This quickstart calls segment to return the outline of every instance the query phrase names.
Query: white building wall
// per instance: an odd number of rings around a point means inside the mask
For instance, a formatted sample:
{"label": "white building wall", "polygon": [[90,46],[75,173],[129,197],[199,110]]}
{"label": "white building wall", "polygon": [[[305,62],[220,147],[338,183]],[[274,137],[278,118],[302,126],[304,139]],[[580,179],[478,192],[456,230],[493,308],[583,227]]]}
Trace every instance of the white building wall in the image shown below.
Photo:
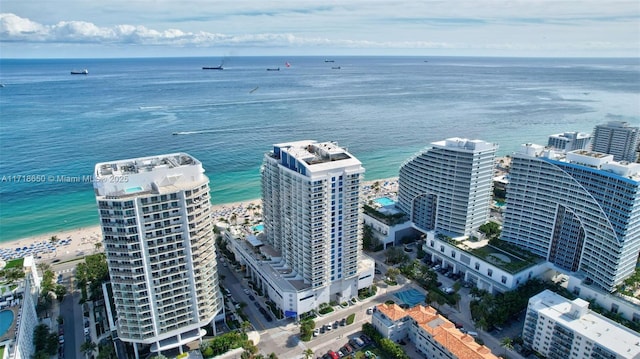
{"label": "white building wall", "polygon": [[432,147],[417,154],[402,165],[399,173],[398,208],[409,215],[415,226],[425,231],[434,230],[453,235],[464,235],[469,234],[487,221],[489,216],[495,155],[498,145],[482,141],[454,138],[443,141],[433,142]]}
{"label": "white building wall", "polygon": [[440,261],[450,268],[451,266],[453,273],[460,272],[464,273],[464,280],[472,282],[480,289],[486,290],[490,292],[503,292],[515,289],[519,285],[532,278],[537,278],[542,276],[553,267],[549,263],[542,261],[538,264],[530,266],[516,273],[511,273],[479,257],[474,256],[468,252],[453,245],[444,240],[439,239],[434,232],[428,232],[422,249],[431,257],[432,261]]}
{"label": "white building wall", "polygon": [[219,290],[214,246],[213,223],[210,213],[209,182],[199,161],[184,153],[165,155],[100,163],[96,165],[94,186],[102,225],[105,252],[110,273],[117,318],[116,326],[119,338],[126,342],[152,345],[152,351],[170,349],[199,338],[205,334],[200,329],[213,321],[222,306],[222,298]]}
{"label": "white building wall", "polygon": [[358,265],[361,252],[362,221],[361,212],[360,183],[364,169],[359,160],[333,142],[319,142],[306,140],[273,145],[273,150],[265,155],[262,169],[263,211],[266,242],[281,252],[287,267],[293,270],[292,276],[297,276],[315,289],[328,286],[337,301],[357,296],[357,288],[340,282],[359,278]]}

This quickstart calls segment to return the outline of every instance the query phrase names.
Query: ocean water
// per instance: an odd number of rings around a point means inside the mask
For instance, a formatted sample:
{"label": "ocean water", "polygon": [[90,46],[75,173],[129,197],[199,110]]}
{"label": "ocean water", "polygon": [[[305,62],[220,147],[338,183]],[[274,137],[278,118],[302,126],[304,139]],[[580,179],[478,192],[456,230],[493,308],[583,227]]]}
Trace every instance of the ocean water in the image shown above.
{"label": "ocean water", "polygon": [[[98,219],[90,176],[97,162],[182,151],[201,159],[211,180],[213,203],[225,203],[260,198],[259,170],[263,155],[275,143],[300,139],[333,140],[346,147],[365,164],[367,180],[397,176],[399,165],[431,142],[455,136],[498,142],[501,156],[514,151],[524,142],[546,144],[547,135],[567,131],[591,132],[596,124],[618,119],[640,124],[640,64],[638,59],[528,59],[440,57],[336,57],[333,64],[316,57],[233,57],[224,59],[224,71],[202,70],[201,66],[217,66],[221,59],[193,58],[24,60],[0,59],[0,150],[0,242],[27,236],[97,224]],[[88,68],[89,75],[70,75],[70,70]],[[276,66],[281,71],[265,71]]]}

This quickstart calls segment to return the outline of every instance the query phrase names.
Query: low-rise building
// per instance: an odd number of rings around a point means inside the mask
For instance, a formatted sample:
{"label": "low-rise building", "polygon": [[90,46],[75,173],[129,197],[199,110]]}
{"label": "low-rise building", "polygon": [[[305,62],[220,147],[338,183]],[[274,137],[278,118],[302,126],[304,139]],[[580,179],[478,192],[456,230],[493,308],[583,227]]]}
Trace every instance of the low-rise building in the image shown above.
{"label": "low-rise building", "polygon": [[589,302],[579,298],[572,301],[546,289],[529,300],[522,337],[525,345],[548,358],[607,358],[616,359],[640,357],[640,335],[594,312],[589,309]]}
{"label": "low-rise building", "polygon": [[364,225],[368,226],[371,230],[371,234],[383,247],[383,249],[399,244],[403,237],[408,236],[415,237],[418,232],[414,227],[412,222],[405,216],[400,217],[402,212],[395,207],[395,204],[384,206],[377,208],[369,207],[365,207],[363,214]]}
{"label": "low-rise building", "polygon": [[385,337],[395,341],[407,339],[413,342],[418,352],[426,358],[498,359],[488,347],[476,343],[473,337],[460,331],[452,322],[437,313],[435,309],[429,306],[418,305],[406,310],[395,304],[379,304],[372,316],[372,325]]}
{"label": "low-rise building", "polygon": [[[488,240],[477,237],[465,237],[453,238],[437,234],[432,231],[426,233],[426,238],[423,249],[434,263],[440,264],[441,268],[449,269],[452,273],[460,273],[466,281],[481,289],[492,293],[503,292],[515,289],[519,285],[525,283],[528,279],[541,277],[554,268],[552,264],[534,256],[523,254],[517,255],[491,245]],[[555,269],[550,274],[555,274]]]}

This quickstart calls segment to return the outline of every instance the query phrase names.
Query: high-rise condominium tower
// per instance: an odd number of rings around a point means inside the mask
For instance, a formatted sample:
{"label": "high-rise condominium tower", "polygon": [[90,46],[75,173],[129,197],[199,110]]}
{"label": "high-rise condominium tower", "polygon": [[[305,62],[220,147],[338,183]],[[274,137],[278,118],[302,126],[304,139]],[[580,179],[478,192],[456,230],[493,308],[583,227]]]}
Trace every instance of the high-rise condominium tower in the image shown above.
{"label": "high-rise condominium tower", "polygon": [[211,324],[221,307],[216,266],[212,218],[210,212],[209,181],[200,162],[187,154],[178,153],[166,155],[99,163],[95,167],[94,187],[99,211],[115,306],[117,314],[117,330],[120,340],[134,344],[137,356],[138,344],[151,345],[151,350],[155,352],[181,346],[205,335],[204,326]]}
{"label": "high-rise condominium tower", "polygon": [[451,138],[443,141],[433,142],[431,147],[414,156],[401,166],[399,176],[398,207],[404,212],[410,215],[410,220],[419,228],[426,230],[434,230],[453,235],[468,235],[488,220],[492,190],[492,182],[495,156],[498,146],[484,141],[455,138]]}
{"label": "high-rise condominium tower", "polygon": [[567,151],[579,150],[581,149],[586,150],[590,149],[591,145],[591,135],[587,133],[573,132],[563,132],[565,133],[550,135],[548,139],[548,146],[554,148],[558,150]]}
{"label": "high-rise condominium tower", "polygon": [[595,126],[593,135],[592,150],[595,152],[610,154],[614,155],[614,160],[621,161],[635,162],[637,157],[638,145],[638,141],[640,141],[640,127],[636,126],[630,126],[629,123],[622,121],[611,121],[607,123]]}
{"label": "high-rise condominium tower", "polygon": [[568,271],[584,273],[586,278],[605,290],[611,291],[634,271],[640,248],[640,164],[615,162],[612,155],[581,150],[564,154],[546,150],[541,146],[529,144],[513,155],[510,173],[510,182],[507,188],[507,205],[501,239],[523,247]]}
{"label": "high-rise condominium tower", "polygon": [[359,240],[361,233],[360,202],[360,184],[364,171],[361,162],[343,148],[332,142],[319,142],[306,140],[273,145],[273,151],[265,154],[262,173],[263,211],[266,241],[280,252],[287,266],[303,281],[314,289],[330,287],[331,294],[341,293],[344,298],[357,297],[358,283],[348,279],[357,278],[361,246]]}

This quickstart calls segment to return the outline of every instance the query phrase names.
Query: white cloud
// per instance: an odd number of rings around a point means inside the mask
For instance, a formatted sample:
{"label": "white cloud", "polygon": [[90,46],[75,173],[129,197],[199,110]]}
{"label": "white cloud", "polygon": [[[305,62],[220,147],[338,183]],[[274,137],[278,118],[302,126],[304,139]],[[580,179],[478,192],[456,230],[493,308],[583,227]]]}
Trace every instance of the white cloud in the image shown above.
{"label": "white cloud", "polygon": [[[640,53],[639,8],[636,0],[605,2],[593,0],[570,1],[542,0],[462,0],[454,2],[441,0],[409,1],[364,0],[308,2],[286,0],[264,1],[212,2],[205,0],[112,0],[90,7],[85,0],[61,0],[54,2],[43,0],[3,0],[4,14],[0,14],[0,45],[3,49],[55,47],[59,49],[72,44],[75,51],[85,45],[92,48],[106,46],[110,49],[124,48],[129,44],[155,46],[157,50],[218,48],[257,49],[251,54],[297,49],[299,54],[308,51],[348,53],[351,48],[363,53],[365,49],[384,50],[443,50],[457,50],[449,54],[510,55],[534,55],[537,51],[543,56],[635,56]],[[74,19],[69,19],[69,9],[73,9]]]}

